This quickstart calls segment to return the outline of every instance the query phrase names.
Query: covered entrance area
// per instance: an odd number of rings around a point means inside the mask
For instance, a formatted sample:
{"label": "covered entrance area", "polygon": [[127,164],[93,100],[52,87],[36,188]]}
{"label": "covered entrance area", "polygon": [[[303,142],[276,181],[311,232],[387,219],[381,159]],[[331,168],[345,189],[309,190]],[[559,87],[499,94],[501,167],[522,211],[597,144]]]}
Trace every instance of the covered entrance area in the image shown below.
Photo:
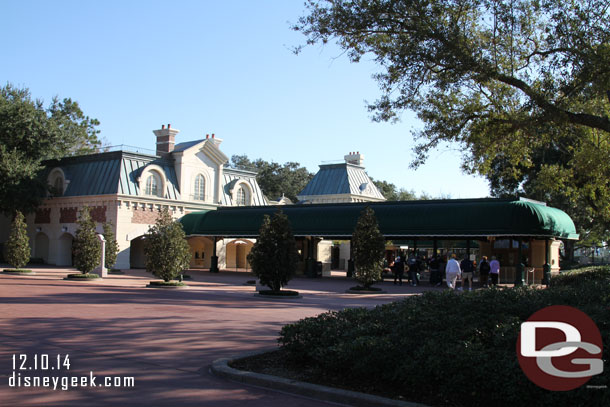
{"label": "covered entrance area", "polygon": [[60,237],[58,241],[58,248],[56,264],[58,266],[72,266],[73,262],[72,250],[73,240],[73,236],[68,233],[63,233]]}
{"label": "covered entrance area", "polygon": [[252,248],[254,243],[250,240],[244,239],[236,239],[228,242],[226,246],[226,268],[246,271],[251,268],[247,260],[247,256]]}
{"label": "covered entrance area", "polygon": [[[321,240],[349,240],[362,210],[367,206],[373,209],[378,220],[380,230],[388,240],[396,241],[405,240],[413,242],[413,250],[418,251],[423,248],[421,242],[430,242],[432,247],[425,249],[438,254],[447,245],[447,251],[459,249],[477,256],[498,256],[502,265],[502,280],[522,284],[526,278],[526,266],[536,281],[541,281],[543,271],[559,272],[558,251],[560,240],[574,240],[578,238],[573,222],[565,212],[542,203],[525,199],[467,199],[459,200],[402,201],[398,202],[324,204],[283,206],[281,210],[289,217],[295,237],[302,242],[300,247],[306,274],[315,275],[317,243]],[[197,212],[186,215],[181,220],[187,236],[208,236],[212,238],[256,238],[264,215],[271,215],[279,209],[275,207],[224,207],[215,211]],[[453,242],[468,242],[465,248],[458,248]],[[351,267],[351,258],[346,261]]]}
{"label": "covered entrance area", "polygon": [[189,244],[191,251],[192,258],[191,256],[190,268],[197,269],[210,268],[211,262],[211,258],[213,250],[213,240],[207,237],[194,236],[196,237],[189,237],[187,240]]}

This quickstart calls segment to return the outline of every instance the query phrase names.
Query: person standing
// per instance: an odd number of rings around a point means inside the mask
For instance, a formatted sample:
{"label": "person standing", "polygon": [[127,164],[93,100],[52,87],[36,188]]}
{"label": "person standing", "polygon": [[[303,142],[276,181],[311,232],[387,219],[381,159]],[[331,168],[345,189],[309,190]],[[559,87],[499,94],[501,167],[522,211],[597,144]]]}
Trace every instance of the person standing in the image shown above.
{"label": "person standing", "polygon": [[411,284],[413,287],[417,286],[419,281],[418,278],[419,266],[418,261],[414,253],[412,253],[409,258],[407,265]]}
{"label": "person standing", "polygon": [[470,291],[472,290],[473,274],[473,265],[469,258],[467,254],[461,262],[460,266],[462,273],[462,283],[460,289],[461,290],[465,288],[466,279],[468,280],[469,286],[468,290]]}
{"label": "person standing", "polygon": [[402,281],[404,274],[405,270],[405,266],[404,262],[401,257],[402,256],[397,256],[393,264],[394,280],[394,284],[396,285],[397,284],[397,280],[399,281],[399,285],[402,285]]}
{"label": "person standing", "polygon": [[442,278],[440,274],[440,260],[439,258],[435,253],[430,260],[429,262],[430,274],[430,283],[431,285],[440,286],[442,282]]}
{"label": "person standing", "polygon": [[461,273],[460,265],[456,259],[456,255],[452,254],[450,259],[447,263],[445,271],[446,271],[446,276],[447,286],[452,289],[456,289],[456,281],[458,277]]}
{"label": "person standing", "polygon": [[489,264],[487,256],[483,256],[479,266],[480,283],[482,287],[488,287],[488,281],[490,270],[490,264]]}
{"label": "person standing", "polygon": [[496,258],[494,255],[489,265],[490,267],[489,276],[491,280],[491,284],[495,286],[497,285],[499,281],[500,263]]}

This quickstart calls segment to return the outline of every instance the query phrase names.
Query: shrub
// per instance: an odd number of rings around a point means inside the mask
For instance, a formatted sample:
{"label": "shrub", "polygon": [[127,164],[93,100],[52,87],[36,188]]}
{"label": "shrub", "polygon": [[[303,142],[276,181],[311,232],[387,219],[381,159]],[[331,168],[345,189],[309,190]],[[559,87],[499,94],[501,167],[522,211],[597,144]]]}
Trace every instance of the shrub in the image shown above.
{"label": "shrub", "polygon": [[272,219],[267,215],[265,215],[256,241],[247,258],[252,267],[252,271],[260,280],[261,284],[268,286],[273,291],[280,291],[282,287],[288,283],[295,273],[298,259],[298,254],[295,241],[288,218],[280,209],[274,215]]}
{"label": "shrub", "polygon": [[579,268],[575,269],[553,276],[551,280],[551,286],[573,286],[574,284],[578,284],[589,281],[599,281],[604,280],[610,281],[610,266],[582,266]]}
{"label": "shrub", "polygon": [[354,277],[363,287],[368,288],[374,283],[382,278],[383,263],[385,251],[385,238],[381,233],[378,226],[378,222],[373,210],[367,206],[362,212],[352,235],[351,243],[353,252],[355,268]]}
{"label": "shrub", "polygon": [[113,231],[113,226],[112,222],[104,222],[103,227],[103,234],[105,241],[105,268],[112,269],[116,263],[117,258],[117,254],[119,251],[118,244],[116,240],[115,235]]}
{"label": "shrub", "polygon": [[146,264],[146,270],[155,276],[162,279],[167,282],[178,277],[179,274],[189,266],[191,257],[190,249],[181,224],[173,220],[167,208],[163,208],[154,226],[150,227],[146,236],[147,242],[145,246]]}
{"label": "shrub", "polygon": [[332,377],[353,388],[371,389],[375,392],[387,393],[428,404],[465,406],[478,405],[512,406],[519,405],[607,405],[608,392],[588,390],[585,386],[569,392],[549,392],[530,382],[520,369],[516,353],[516,343],[520,326],[531,314],[549,305],[568,305],[579,308],[593,319],[601,331],[606,359],[604,373],[593,378],[589,383],[598,386],[610,386],[610,371],[607,360],[610,344],[610,297],[608,287],[610,280],[606,271],[599,268],[576,274],[577,282],[571,286],[558,284],[547,290],[525,287],[510,289],[492,289],[460,294],[450,291],[425,293],[420,296],[370,309],[359,308],[326,313],[285,326],[280,333],[279,342],[288,353],[289,358],[316,371],[319,377]]}
{"label": "shrub", "polygon": [[78,227],[73,243],[74,265],[78,270],[85,274],[89,273],[95,269],[100,263],[101,259],[101,243],[97,237],[96,226],[90,215],[89,208],[85,206],[82,208],[77,221]]}
{"label": "shrub", "polygon": [[29,239],[27,233],[27,226],[25,222],[23,214],[19,211],[17,211],[11,225],[11,230],[6,247],[6,259],[9,264],[15,268],[19,269],[26,265],[30,257],[30,252]]}

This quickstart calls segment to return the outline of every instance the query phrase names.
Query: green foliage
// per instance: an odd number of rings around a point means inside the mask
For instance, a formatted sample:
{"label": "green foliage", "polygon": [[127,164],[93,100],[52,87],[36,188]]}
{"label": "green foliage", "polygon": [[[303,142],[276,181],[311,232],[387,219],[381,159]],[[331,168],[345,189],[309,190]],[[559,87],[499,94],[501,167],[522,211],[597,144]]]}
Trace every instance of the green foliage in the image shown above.
{"label": "green foliage", "polygon": [[574,269],[567,272],[562,272],[561,274],[553,276],[551,280],[551,286],[573,286],[581,284],[587,284],[592,281],[606,281],[610,283],[610,266],[586,266],[578,269]]}
{"label": "green foliage", "polygon": [[9,214],[18,209],[25,212],[30,212],[37,206],[48,190],[46,180],[38,177],[42,161],[70,155],[77,155],[94,152],[101,145],[96,135],[100,132],[94,128],[100,123],[84,115],[78,104],[67,98],[60,102],[56,97],[46,109],[41,100],[33,100],[28,89],[18,89],[9,84],[0,89],[0,177],[3,181],[0,185],[0,211]]}
{"label": "green foliage", "polygon": [[[522,372],[517,361],[515,346],[520,326],[531,314],[549,305],[568,305],[580,309],[591,317],[601,331],[605,356],[610,349],[610,297],[608,293],[610,278],[608,270],[593,269],[579,274],[569,285],[557,284],[546,290],[530,288],[480,290],[459,295],[450,291],[429,293],[370,309],[360,308],[329,312],[282,327],[279,340],[291,360],[306,368],[314,370],[321,379],[339,378],[340,384],[428,404],[457,406],[490,405],[505,407],[520,405],[542,405],[565,406],[584,405],[607,406],[608,396],[604,391],[595,392],[585,386],[569,392],[549,392],[531,383]],[[609,364],[606,357],[603,374],[593,377],[588,384],[599,386],[610,386]]]}
{"label": "green foliage", "polygon": [[29,240],[27,232],[27,226],[23,214],[19,211],[17,211],[11,225],[11,231],[6,246],[6,259],[10,265],[17,269],[21,268],[27,264],[30,258],[30,251]]}
{"label": "green foliage", "polygon": [[414,190],[409,191],[403,188],[398,189],[394,184],[386,181],[380,181],[370,178],[382,194],[386,200],[391,201],[399,201],[414,200],[418,199]]}
{"label": "green foliage", "polygon": [[466,172],[480,174],[489,179],[493,196],[522,194],[541,200],[566,211],[586,237],[598,241],[610,238],[610,163],[607,159],[610,147],[610,42],[610,10],[606,0],[457,0],[439,0],[421,1],[389,0],[319,1],[310,0],[307,4],[308,12],[293,28],[305,35],[309,44],[336,41],[354,63],[366,54],[373,57],[381,69],[376,76],[384,96],[369,106],[376,120],[396,120],[403,110],[413,110],[424,123],[424,129],[414,134],[419,143],[415,150],[414,167],[424,163],[430,151],[445,142],[454,143],[464,152],[463,167]]}
{"label": "green foliage", "polygon": [[230,159],[233,167],[257,172],[256,179],[263,193],[270,199],[274,200],[280,198],[284,195],[293,202],[297,202],[297,196],[314,176],[306,168],[295,162],[288,162],[282,165],[274,162],[269,162],[259,159],[252,161],[245,155],[235,155]]}
{"label": "green foliage", "polygon": [[96,225],[90,215],[89,208],[85,206],[81,210],[77,221],[78,227],[73,243],[74,266],[85,275],[94,270],[100,264],[101,258],[101,242],[97,239]]}
{"label": "green foliage", "polygon": [[272,291],[280,291],[295,274],[298,260],[298,254],[295,241],[288,218],[281,210],[278,210],[271,219],[268,215],[265,215],[256,242],[247,257],[249,263],[251,264],[253,273],[260,279],[261,284],[268,286]]}
{"label": "green foliage", "polygon": [[380,280],[383,267],[383,263],[385,251],[385,238],[380,232],[377,219],[373,210],[367,206],[362,212],[353,233],[351,242],[355,268],[354,277],[363,287],[368,288],[375,282]]}
{"label": "green foliage", "polygon": [[117,259],[117,255],[119,251],[118,244],[115,237],[113,230],[114,226],[111,222],[105,222],[103,225],[103,234],[105,241],[105,267],[109,269],[113,268],[115,264]]}
{"label": "green foliage", "polygon": [[162,279],[167,282],[178,277],[183,270],[187,269],[190,263],[191,255],[190,249],[182,226],[179,222],[174,221],[167,208],[163,208],[159,215],[154,226],[150,227],[146,237],[144,249],[146,257],[146,270],[155,276]]}

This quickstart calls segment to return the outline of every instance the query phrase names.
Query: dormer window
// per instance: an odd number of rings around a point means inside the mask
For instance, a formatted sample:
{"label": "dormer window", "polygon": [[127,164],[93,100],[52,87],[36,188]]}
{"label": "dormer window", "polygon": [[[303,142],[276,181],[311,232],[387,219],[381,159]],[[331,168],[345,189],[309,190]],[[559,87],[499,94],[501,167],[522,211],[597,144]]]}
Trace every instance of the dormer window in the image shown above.
{"label": "dormer window", "polygon": [[163,198],[167,190],[168,180],[165,178],[164,169],[156,164],[148,164],[143,170],[137,180],[139,185],[139,194],[146,196],[159,197]]}
{"label": "dormer window", "polygon": [[64,184],[63,179],[61,176],[59,176],[55,179],[54,188],[54,195],[59,196],[63,195],[63,189]]}
{"label": "dormer window", "polygon": [[194,200],[202,200],[202,202],[205,198],[205,181],[204,176],[200,174],[196,176],[194,186],[194,191],[193,196]]}
{"label": "dormer window", "polygon": [[249,194],[245,187],[244,186],[240,186],[237,191],[236,196],[236,204],[239,206],[246,206],[250,205],[250,199]]}
{"label": "dormer window", "polygon": [[145,193],[146,195],[157,196],[159,195],[159,182],[158,178],[155,173],[151,173],[147,178],[146,180]]}
{"label": "dormer window", "polygon": [[51,171],[47,180],[48,184],[49,192],[51,196],[63,196],[65,189],[67,183],[65,179],[64,173],[61,168],[56,168]]}

